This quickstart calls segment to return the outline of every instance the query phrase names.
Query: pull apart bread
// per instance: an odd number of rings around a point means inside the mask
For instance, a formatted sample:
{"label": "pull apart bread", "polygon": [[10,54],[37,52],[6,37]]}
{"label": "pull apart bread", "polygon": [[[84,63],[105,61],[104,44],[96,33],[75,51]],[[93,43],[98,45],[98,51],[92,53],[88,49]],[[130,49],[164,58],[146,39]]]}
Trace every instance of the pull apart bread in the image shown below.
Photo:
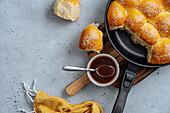
{"label": "pull apart bread", "polygon": [[170,63],[170,11],[170,0],[116,0],[111,3],[111,4],[108,10],[107,18],[108,20],[109,28],[110,30],[114,30],[118,28],[123,28],[127,30],[131,35],[131,38],[134,43],[139,44],[147,48],[148,52],[148,54],[147,58],[149,63],[156,64],[163,64]]}

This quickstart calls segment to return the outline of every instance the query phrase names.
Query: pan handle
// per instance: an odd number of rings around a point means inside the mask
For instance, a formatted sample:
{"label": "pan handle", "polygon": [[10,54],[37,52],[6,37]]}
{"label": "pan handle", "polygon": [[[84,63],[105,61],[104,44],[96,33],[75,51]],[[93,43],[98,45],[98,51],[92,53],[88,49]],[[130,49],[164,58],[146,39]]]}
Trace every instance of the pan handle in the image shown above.
{"label": "pan handle", "polygon": [[137,73],[139,67],[137,65],[130,63],[128,63],[128,65],[124,73],[121,84],[120,86],[118,95],[112,111],[112,113],[123,113],[124,108],[128,94],[133,84],[136,77]]}

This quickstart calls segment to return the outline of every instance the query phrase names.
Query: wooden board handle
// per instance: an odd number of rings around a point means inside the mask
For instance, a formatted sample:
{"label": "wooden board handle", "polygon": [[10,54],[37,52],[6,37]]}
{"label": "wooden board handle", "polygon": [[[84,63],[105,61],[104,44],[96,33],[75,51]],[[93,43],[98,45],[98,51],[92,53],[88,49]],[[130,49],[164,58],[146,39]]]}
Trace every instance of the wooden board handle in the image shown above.
{"label": "wooden board handle", "polygon": [[69,94],[67,95],[73,96],[80,91],[83,87],[87,85],[90,81],[87,74],[84,74],[84,75],[75,81],[70,84],[66,87],[66,92]]}

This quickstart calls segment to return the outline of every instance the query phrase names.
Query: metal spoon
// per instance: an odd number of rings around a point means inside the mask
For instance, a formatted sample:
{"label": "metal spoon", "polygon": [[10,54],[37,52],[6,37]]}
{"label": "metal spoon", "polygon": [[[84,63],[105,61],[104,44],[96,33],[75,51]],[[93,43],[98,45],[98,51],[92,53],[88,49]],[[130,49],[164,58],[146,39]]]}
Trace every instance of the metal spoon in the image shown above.
{"label": "metal spoon", "polygon": [[[100,77],[104,77],[105,78],[113,76],[115,72],[115,68],[113,66],[109,65],[102,65],[97,68],[95,69],[84,68],[71,66],[66,66],[62,67],[63,70],[68,71],[92,71],[97,73]],[[107,66],[108,66],[108,68],[112,69],[112,73],[107,75],[103,75],[98,72],[101,71],[100,72],[103,70],[100,68],[104,67]],[[100,69],[101,69],[100,71],[99,68]]]}

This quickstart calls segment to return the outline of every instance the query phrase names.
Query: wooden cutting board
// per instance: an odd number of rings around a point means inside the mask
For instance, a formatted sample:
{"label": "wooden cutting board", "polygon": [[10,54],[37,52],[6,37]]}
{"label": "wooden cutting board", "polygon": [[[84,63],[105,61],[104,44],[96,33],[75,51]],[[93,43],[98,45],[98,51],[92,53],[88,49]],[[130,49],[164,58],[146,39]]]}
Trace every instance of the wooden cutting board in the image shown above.
{"label": "wooden cutting board", "polygon": [[[113,84],[112,85],[117,88],[121,85],[120,84],[123,73],[127,66],[128,62],[128,61],[118,54],[111,44],[107,36],[104,23],[102,24],[98,27],[101,31],[102,31],[104,35],[103,38],[103,42],[104,48],[100,53],[101,54],[103,53],[113,55],[111,56],[115,57],[118,62],[120,66],[120,73],[119,77],[115,83]],[[66,87],[66,92],[71,96],[73,96],[74,95],[90,82],[89,78],[88,78],[87,74],[84,74],[84,75],[70,84]],[[141,81],[142,80],[158,68],[150,68],[140,67],[137,74],[134,84],[134,85]],[[99,53],[94,52],[87,52],[89,59],[89,60],[93,57]]]}

